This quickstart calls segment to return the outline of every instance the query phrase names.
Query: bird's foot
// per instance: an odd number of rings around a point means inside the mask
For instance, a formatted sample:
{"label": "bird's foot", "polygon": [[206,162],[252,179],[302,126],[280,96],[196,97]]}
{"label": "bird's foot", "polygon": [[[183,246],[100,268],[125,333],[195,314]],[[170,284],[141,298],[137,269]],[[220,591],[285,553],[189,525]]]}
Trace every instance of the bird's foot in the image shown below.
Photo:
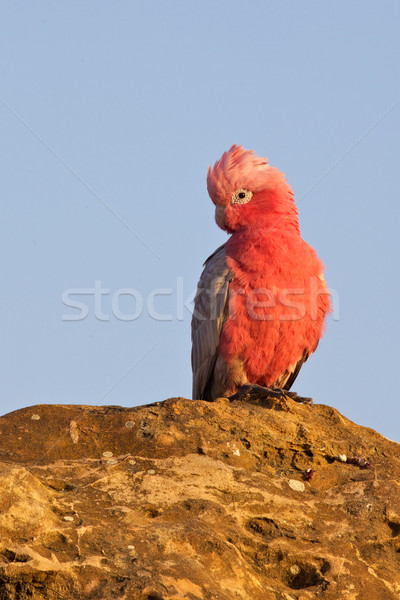
{"label": "bird's foot", "polygon": [[311,398],[298,396],[297,393],[284,390],[280,388],[270,388],[258,385],[259,384],[246,384],[238,387],[237,392],[229,397],[229,401],[238,400],[242,400],[246,398],[253,399],[268,399],[284,400],[285,398],[289,398],[299,403],[313,404],[313,399]]}
{"label": "bird's foot", "polygon": [[285,397],[285,392],[278,388],[270,388],[261,386],[257,384],[245,384],[238,387],[237,392],[229,397],[229,400],[237,400],[247,398],[264,399],[268,398],[275,399],[281,399]]}

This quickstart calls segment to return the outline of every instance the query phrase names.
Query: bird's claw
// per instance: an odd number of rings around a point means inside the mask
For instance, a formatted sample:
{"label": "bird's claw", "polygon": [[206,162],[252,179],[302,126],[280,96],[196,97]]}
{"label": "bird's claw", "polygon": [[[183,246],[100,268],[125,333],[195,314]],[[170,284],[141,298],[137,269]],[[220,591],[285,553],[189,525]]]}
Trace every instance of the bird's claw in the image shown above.
{"label": "bird's claw", "polygon": [[300,396],[295,392],[285,391],[284,393],[286,397],[288,397],[295,401],[299,403],[302,403],[311,405],[315,404],[313,398],[309,397],[304,397]]}
{"label": "bird's claw", "polygon": [[237,392],[229,397],[230,401],[242,399],[247,396],[250,397],[254,396],[259,399],[265,399],[269,398],[281,400],[287,398],[291,399],[298,403],[313,404],[313,399],[308,397],[300,397],[297,393],[284,390],[280,388],[270,388],[261,386],[257,384],[245,384],[238,387]]}
{"label": "bird's claw", "polygon": [[238,387],[237,392],[229,397],[230,400],[242,399],[247,396],[250,397],[255,397],[259,399],[264,398],[262,399],[270,398],[277,399],[281,399],[285,397],[285,392],[278,388],[270,388],[261,386],[257,384],[245,384]]}

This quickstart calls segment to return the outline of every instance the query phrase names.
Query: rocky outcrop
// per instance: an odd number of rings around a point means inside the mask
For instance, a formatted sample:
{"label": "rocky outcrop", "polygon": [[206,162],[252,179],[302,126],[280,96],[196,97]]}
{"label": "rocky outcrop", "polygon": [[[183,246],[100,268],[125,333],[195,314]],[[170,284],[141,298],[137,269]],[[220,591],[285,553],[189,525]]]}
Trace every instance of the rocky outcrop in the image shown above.
{"label": "rocky outcrop", "polygon": [[0,600],[88,599],[161,600],[305,600],[311,598],[362,600],[387,600],[400,598],[400,446],[371,430],[356,425],[325,405],[300,405],[289,399],[230,403],[225,398],[212,403],[177,398],[138,408],[41,405],[13,412],[0,418]]}

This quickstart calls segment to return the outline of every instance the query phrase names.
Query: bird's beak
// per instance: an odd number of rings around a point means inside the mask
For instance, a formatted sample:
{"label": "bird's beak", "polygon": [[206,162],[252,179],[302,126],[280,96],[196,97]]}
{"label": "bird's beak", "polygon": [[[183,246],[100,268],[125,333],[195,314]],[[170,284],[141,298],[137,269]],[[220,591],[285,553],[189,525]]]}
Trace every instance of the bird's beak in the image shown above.
{"label": "bird's beak", "polygon": [[225,223],[225,207],[220,205],[216,205],[215,212],[215,219],[217,224],[221,229],[225,229],[226,228]]}

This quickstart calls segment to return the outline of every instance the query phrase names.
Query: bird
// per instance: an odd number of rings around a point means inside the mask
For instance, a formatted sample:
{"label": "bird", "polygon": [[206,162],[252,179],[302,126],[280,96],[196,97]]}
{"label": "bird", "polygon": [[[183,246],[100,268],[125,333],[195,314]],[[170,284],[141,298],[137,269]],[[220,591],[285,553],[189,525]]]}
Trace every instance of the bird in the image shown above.
{"label": "bird", "polygon": [[[325,329],[326,318],[331,310],[331,301],[324,275],[324,267],[315,250],[301,238],[298,214],[293,193],[283,173],[252,151],[235,144],[212,166],[208,166],[207,189],[215,208],[215,219],[218,226],[229,234],[229,239],[207,258],[198,284],[194,302],[191,327],[192,343],[193,399],[213,401],[221,397],[235,398],[238,393],[253,391],[268,394],[288,394],[303,364],[316,349]],[[297,399],[297,394],[291,392],[292,398]]]}

